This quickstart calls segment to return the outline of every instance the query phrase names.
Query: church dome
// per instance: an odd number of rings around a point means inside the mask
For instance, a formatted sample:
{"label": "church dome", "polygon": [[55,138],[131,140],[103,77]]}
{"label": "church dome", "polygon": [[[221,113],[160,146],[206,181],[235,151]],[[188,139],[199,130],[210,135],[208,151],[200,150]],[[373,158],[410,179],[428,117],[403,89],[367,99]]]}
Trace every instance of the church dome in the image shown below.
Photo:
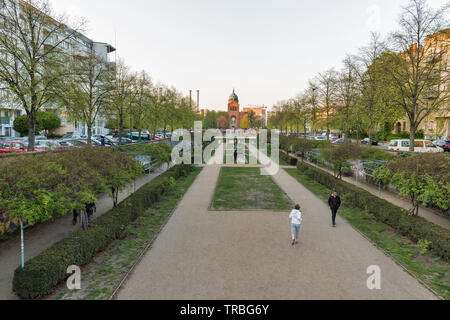
{"label": "church dome", "polygon": [[233,93],[231,94],[229,99],[235,101],[239,102],[239,99],[234,90],[233,89]]}

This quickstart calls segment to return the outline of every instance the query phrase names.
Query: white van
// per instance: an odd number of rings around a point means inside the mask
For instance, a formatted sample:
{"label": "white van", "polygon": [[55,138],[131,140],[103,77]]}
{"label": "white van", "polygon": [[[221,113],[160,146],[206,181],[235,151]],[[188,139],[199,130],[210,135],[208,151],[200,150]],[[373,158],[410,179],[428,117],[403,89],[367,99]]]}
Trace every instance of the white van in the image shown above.
{"label": "white van", "polygon": [[[432,141],[424,140],[415,140],[414,152],[425,153],[438,153],[443,152],[443,149],[438,147],[431,142]],[[410,142],[409,140],[392,140],[388,148],[389,151],[404,152],[409,152]]]}

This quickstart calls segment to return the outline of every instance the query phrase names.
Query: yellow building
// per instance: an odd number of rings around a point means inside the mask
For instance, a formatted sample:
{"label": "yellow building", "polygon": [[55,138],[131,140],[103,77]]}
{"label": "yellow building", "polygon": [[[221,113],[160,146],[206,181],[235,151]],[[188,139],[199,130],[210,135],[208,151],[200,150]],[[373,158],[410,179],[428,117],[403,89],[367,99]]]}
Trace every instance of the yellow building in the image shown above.
{"label": "yellow building", "polygon": [[[450,103],[448,100],[444,105],[440,107],[438,111],[435,112],[423,120],[418,130],[422,130],[425,134],[425,138],[430,139],[436,139],[434,138],[450,140]],[[450,28],[441,31],[426,38],[425,50],[437,52],[445,48],[446,51],[443,57],[442,62],[450,66],[450,54],[449,50],[450,46]],[[406,118],[398,121],[394,129],[394,133],[399,133],[403,131],[409,132],[411,127],[408,117],[404,117]],[[450,90],[450,87],[448,83],[444,83],[441,89],[444,90]],[[448,73],[439,75],[442,78],[448,79]],[[417,46],[415,46],[415,47],[417,51]]]}

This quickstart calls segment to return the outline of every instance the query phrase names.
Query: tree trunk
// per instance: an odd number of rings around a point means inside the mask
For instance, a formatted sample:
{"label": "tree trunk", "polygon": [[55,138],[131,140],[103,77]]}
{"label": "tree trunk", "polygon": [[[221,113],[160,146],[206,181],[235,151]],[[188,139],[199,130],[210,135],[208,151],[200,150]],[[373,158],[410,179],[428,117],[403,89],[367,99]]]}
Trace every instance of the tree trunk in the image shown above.
{"label": "tree trunk", "polygon": [[410,134],[410,149],[409,147],[410,152],[414,152],[415,148],[415,135],[417,128],[416,130],[416,125],[415,123],[411,123]]}
{"label": "tree trunk", "polygon": [[87,132],[87,143],[90,147],[92,144],[92,126],[88,125],[87,128],[88,129]]}
{"label": "tree trunk", "polygon": [[123,145],[122,144],[122,140],[123,126],[123,116],[120,116],[119,125],[119,146]]}
{"label": "tree trunk", "polygon": [[35,140],[36,120],[36,113],[35,111],[31,111],[28,115],[28,126],[29,130],[28,143],[28,151],[32,151],[31,152],[35,151]]}

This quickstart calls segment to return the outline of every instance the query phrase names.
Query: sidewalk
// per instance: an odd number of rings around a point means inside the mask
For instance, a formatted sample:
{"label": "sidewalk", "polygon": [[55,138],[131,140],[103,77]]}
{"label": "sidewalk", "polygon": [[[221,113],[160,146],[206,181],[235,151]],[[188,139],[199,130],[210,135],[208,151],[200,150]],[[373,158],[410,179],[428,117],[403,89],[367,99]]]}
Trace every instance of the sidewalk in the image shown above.
{"label": "sidewalk", "polygon": [[[269,300],[350,299],[354,300],[397,299],[436,299],[436,297],[382,252],[375,247],[350,226],[345,220],[338,218],[338,228],[331,228],[331,215],[326,204],[281,169],[273,178],[294,202],[301,203],[305,214],[300,244],[294,247],[290,244],[290,231],[289,212],[250,211],[232,212],[208,211],[220,173],[221,165],[210,165],[203,169],[154,243],[151,250],[147,252],[119,293],[118,300],[203,300]],[[382,273],[382,290],[369,290],[366,285],[368,277],[367,268],[373,265],[380,266]]]}
{"label": "sidewalk", "polygon": [[[419,215],[425,219],[442,227],[450,230],[450,219],[443,216],[436,212],[432,209],[420,206],[419,211]],[[389,202],[407,210],[411,210],[411,203],[395,194],[389,191],[382,190],[381,194],[381,198]],[[363,189],[378,197],[379,197],[379,191],[377,187],[360,181],[358,183],[358,187]],[[356,185],[355,179],[350,177],[343,177],[343,180],[351,184]],[[333,172],[309,162],[306,163],[331,174],[333,174]],[[298,157],[295,157],[300,161],[302,160]]]}
{"label": "sidewalk", "polygon": [[[51,222],[45,223],[24,231],[25,253],[25,261],[29,260],[53,244],[66,237],[71,233],[79,229],[80,225],[72,226],[72,215],[68,215]],[[12,281],[15,269],[20,265],[20,237],[16,237],[12,239],[0,244],[0,300],[8,300],[17,299],[16,295],[12,292]],[[96,204],[97,211],[94,217],[100,216],[113,208],[113,203],[111,197],[107,194],[101,194]],[[134,192],[134,183],[131,183],[124,191],[119,194],[119,202],[121,202]],[[149,175],[145,175],[136,180],[136,188],[137,190],[149,182]],[[162,174],[168,169],[168,165],[165,164],[150,175],[152,179]]]}

